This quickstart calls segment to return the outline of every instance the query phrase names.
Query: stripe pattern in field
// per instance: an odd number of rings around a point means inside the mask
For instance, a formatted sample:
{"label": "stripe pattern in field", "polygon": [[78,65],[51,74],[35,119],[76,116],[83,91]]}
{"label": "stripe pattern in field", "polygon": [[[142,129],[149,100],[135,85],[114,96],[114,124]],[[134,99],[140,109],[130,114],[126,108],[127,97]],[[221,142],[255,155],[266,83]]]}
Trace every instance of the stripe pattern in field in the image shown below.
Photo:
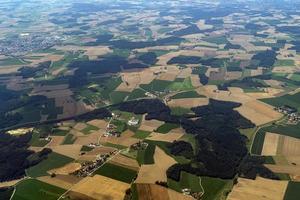
{"label": "stripe pattern in field", "polygon": [[238,182],[234,187],[232,191],[228,196],[228,200],[283,200],[288,183],[288,181],[282,181],[266,179],[258,177],[254,180],[241,178],[238,179]]}

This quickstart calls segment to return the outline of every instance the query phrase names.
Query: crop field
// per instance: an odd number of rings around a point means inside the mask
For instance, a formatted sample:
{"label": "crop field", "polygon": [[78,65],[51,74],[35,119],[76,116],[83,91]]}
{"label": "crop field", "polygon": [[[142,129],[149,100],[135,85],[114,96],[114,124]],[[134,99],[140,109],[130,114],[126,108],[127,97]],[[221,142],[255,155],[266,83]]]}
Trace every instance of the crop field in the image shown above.
{"label": "crop field", "polygon": [[200,177],[190,174],[186,172],[182,171],[181,173],[180,180],[181,181],[177,182],[171,179],[168,179],[168,186],[172,189],[176,190],[176,191],[180,192],[183,190],[181,189],[187,188],[191,189],[192,192],[203,192],[202,188],[201,183]]}
{"label": "crop field", "polygon": [[191,98],[197,98],[204,97],[206,96],[200,95],[195,91],[188,91],[186,92],[182,92],[175,95],[170,98],[172,99],[176,99]]}
{"label": "crop field", "polygon": [[265,137],[266,132],[265,132],[261,130],[258,132],[257,132],[252,145],[251,152],[251,153],[259,155],[261,154],[263,148]]}
{"label": "crop field", "polygon": [[31,177],[34,177],[45,176],[49,174],[47,173],[49,170],[61,167],[73,161],[73,159],[56,153],[55,152],[51,152],[53,153],[49,154],[47,159],[36,165],[30,168],[26,171],[26,174]]}
{"label": "crop field", "polygon": [[171,131],[173,129],[179,128],[179,125],[178,124],[166,123],[162,125],[155,130],[155,132],[162,133],[167,133]]}
{"label": "crop field", "polygon": [[16,186],[16,191],[12,198],[12,200],[42,200],[40,199],[47,200],[58,200],[56,199],[65,192],[65,190],[61,188],[33,179],[29,179],[23,181]]}
{"label": "crop field", "polygon": [[73,187],[71,192],[66,195],[71,197],[71,199],[77,199],[78,195],[75,193],[82,194],[78,196],[80,197],[81,195],[81,199],[102,200],[106,199],[119,200],[123,199],[126,191],[130,186],[129,184],[119,181],[103,176],[97,175],[95,175],[91,177],[88,177],[83,181],[77,184]]}
{"label": "crop field", "polygon": [[273,106],[280,106],[287,105],[295,108],[299,110],[297,111],[300,111],[300,100],[299,102],[300,97],[300,93],[297,93],[292,95],[288,94],[280,97],[275,98],[263,99],[260,100],[262,101],[269,104]]}
{"label": "crop field", "polygon": [[154,158],[153,158],[155,151],[155,145],[154,145],[150,143],[148,143],[148,145],[146,149],[144,150],[139,150],[137,156],[137,160],[140,165],[145,164],[154,164]]}
{"label": "crop field", "polygon": [[300,182],[294,182],[290,181],[287,186],[287,188],[284,196],[284,200],[298,200],[298,196],[300,188]]}
{"label": "crop field", "polygon": [[172,83],[171,81],[159,80],[153,80],[152,82],[146,85],[144,84],[140,85],[141,88],[147,91],[151,92],[155,92],[155,91],[159,92],[163,92],[167,90]]}
{"label": "crop field", "polygon": [[265,199],[280,200],[284,199],[285,193],[288,183],[288,181],[282,181],[266,179],[258,177],[255,180],[239,178],[237,183],[233,188],[232,192],[228,195],[228,200],[243,200],[254,199],[261,200]]}
{"label": "crop field", "polygon": [[135,177],[137,173],[136,171],[119,166],[109,163],[107,163],[104,165],[95,172],[95,174],[101,175],[104,176],[120,181],[127,183],[131,183]]}

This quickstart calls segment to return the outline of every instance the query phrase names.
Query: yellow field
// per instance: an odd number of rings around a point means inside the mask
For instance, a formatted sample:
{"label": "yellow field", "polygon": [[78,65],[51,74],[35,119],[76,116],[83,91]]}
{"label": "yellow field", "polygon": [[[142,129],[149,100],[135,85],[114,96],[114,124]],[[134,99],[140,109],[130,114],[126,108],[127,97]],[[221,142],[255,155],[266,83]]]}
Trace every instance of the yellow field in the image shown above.
{"label": "yellow field", "polygon": [[284,195],[287,187],[288,181],[282,181],[266,179],[258,177],[254,180],[241,178],[238,179],[238,183],[234,186],[232,191],[229,195],[227,199],[230,200],[280,200],[284,199]]}
{"label": "yellow field", "polygon": [[125,196],[125,192],[130,186],[129,184],[112,179],[103,176],[97,175],[96,175],[92,177],[88,177],[84,179],[73,187],[72,190],[74,192],[84,194],[96,200],[102,200],[106,199],[113,200],[123,200],[124,196]]}
{"label": "yellow field", "polygon": [[177,162],[173,159],[173,158],[169,156],[162,150],[158,147],[156,147],[155,150],[154,159],[154,163],[156,164],[148,165],[142,165],[138,174],[138,176],[136,180],[136,183],[150,183],[148,184],[154,183],[157,181],[161,181],[165,182],[167,181],[166,170],[171,166]]}

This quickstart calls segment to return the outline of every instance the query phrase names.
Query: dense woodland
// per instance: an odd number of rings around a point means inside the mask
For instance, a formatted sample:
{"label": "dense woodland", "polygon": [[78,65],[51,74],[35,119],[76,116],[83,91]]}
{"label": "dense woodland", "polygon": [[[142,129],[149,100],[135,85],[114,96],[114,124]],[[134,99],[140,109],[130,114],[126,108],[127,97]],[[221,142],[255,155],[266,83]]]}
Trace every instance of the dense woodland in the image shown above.
{"label": "dense woodland", "polygon": [[5,133],[0,133],[0,153],[1,151],[0,158],[0,182],[20,178],[25,175],[25,170],[31,166],[35,165],[44,160],[51,151],[51,150],[46,148],[38,153],[34,153],[33,151],[26,149],[30,146],[28,144],[31,138],[32,133],[28,133],[24,135],[18,136],[12,136]]}
{"label": "dense woodland", "polygon": [[192,148],[189,143],[183,142],[175,142],[169,147],[172,154],[183,156],[192,161],[187,164],[176,164],[169,168],[167,172],[168,177],[178,181],[180,177],[180,172],[183,171],[198,175],[216,177],[227,179],[232,178],[237,174],[249,178],[253,178],[258,174],[264,177],[277,178],[275,175],[262,165],[263,162],[258,158],[251,157],[248,153],[246,146],[247,138],[239,133],[238,129],[252,128],[255,125],[240,115],[234,108],[239,107],[239,103],[219,101],[211,99],[209,105],[192,108],[194,115],[172,116],[170,108],[158,100],[142,100],[122,103],[117,107],[123,111],[132,112],[136,114],[147,114],[145,118],[149,120],[154,119],[166,122],[179,124],[187,133],[195,135],[199,148],[194,156],[192,152]]}

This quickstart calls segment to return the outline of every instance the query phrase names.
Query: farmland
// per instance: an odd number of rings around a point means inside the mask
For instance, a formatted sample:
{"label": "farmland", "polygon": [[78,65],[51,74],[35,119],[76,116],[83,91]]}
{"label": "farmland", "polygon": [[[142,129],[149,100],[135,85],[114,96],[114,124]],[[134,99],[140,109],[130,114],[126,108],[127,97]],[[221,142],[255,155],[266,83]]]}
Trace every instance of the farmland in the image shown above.
{"label": "farmland", "polygon": [[201,199],[205,200],[282,199],[286,200],[300,199],[298,194],[300,175],[300,100],[300,32],[299,1],[221,1],[173,1],[169,0],[145,1],[122,0],[112,1],[74,1],[11,0],[1,2],[0,13],[0,199],[27,200],[36,199],[101,200],[106,199],[141,200],[186,200]]}

